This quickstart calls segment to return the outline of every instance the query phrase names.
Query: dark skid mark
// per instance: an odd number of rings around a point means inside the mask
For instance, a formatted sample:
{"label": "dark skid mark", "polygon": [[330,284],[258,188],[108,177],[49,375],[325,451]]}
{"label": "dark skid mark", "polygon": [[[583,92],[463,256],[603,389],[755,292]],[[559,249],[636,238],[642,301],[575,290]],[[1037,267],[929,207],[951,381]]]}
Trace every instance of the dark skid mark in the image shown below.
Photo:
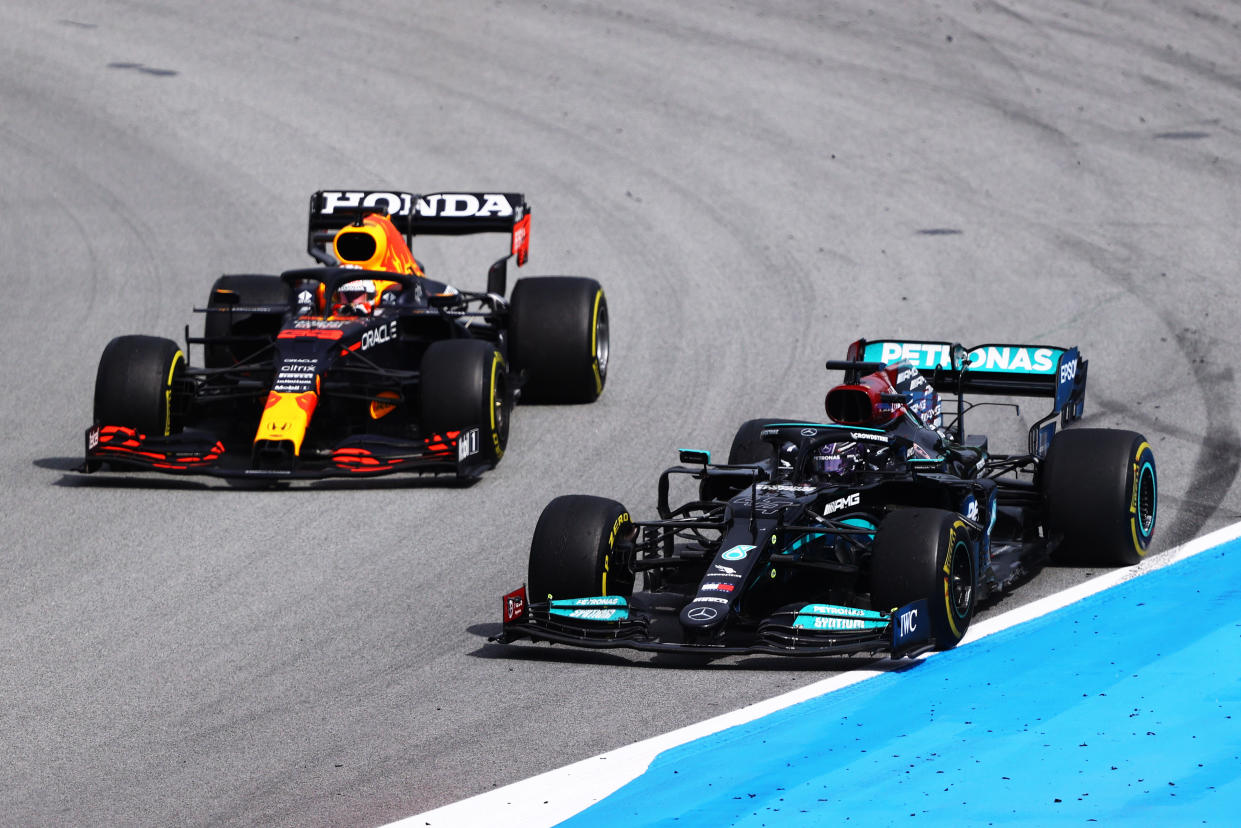
{"label": "dark skid mark", "polygon": [[58,21],[60,25],[75,27],[85,29],[95,29],[99,27],[96,24],[64,19]]}
{"label": "dark skid mark", "polygon": [[1186,358],[1207,406],[1207,427],[1195,460],[1192,486],[1186,487],[1194,494],[1196,510],[1183,509],[1169,530],[1173,542],[1178,543],[1196,536],[1211,516],[1219,513],[1227,494],[1241,473],[1241,431],[1227,408],[1212,405],[1213,400],[1230,398],[1237,384],[1233,365],[1213,357],[1209,347],[1192,336],[1196,332],[1182,326],[1183,336],[1176,336],[1175,342]]}
{"label": "dark skid mark", "polygon": [[1161,140],[1195,140],[1204,139],[1210,137],[1210,133],[1201,131],[1175,131],[1155,134],[1155,138]]}
{"label": "dark skid mark", "polygon": [[920,229],[915,232],[919,235],[934,236],[960,235],[963,234],[963,230],[952,228],[928,228],[926,229]]}
{"label": "dark skid mark", "polygon": [[113,62],[106,65],[111,69],[127,69],[137,71],[146,74],[161,77],[168,77],[177,75],[178,71],[167,69],[159,69],[145,66],[144,64],[128,62]]}
{"label": "dark skid mark", "polygon": [[[1188,438],[1198,444],[1189,479],[1183,485],[1192,495],[1192,506],[1176,510],[1176,518],[1169,523],[1166,519],[1158,527],[1161,547],[1169,548],[1194,538],[1214,518],[1231,513],[1222,509],[1228,493],[1241,475],[1241,432],[1231,407],[1212,404],[1215,400],[1232,399],[1238,381],[1231,362],[1218,357],[1209,345],[1201,342],[1197,331],[1180,322],[1177,308],[1163,308],[1147,299],[1145,292],[1129,270],[1112,264],[1113,253],[1080,237],[1066,235],[1061,237],[1063,247],[1089,263],[1127,293],[1145,304],[1167,329],[1179,332],[1172,340],[1188,365],[1193,382],[1205,403],[1206,422],[1203,435]],[[1133,422],[1151,422],[1149,413],[1138,412],[1137,406],[1108,401],[1114,410],[1125,412]],[[1176,426],[1170,429],[1154,422],[1151,431],[1177,437]]]}

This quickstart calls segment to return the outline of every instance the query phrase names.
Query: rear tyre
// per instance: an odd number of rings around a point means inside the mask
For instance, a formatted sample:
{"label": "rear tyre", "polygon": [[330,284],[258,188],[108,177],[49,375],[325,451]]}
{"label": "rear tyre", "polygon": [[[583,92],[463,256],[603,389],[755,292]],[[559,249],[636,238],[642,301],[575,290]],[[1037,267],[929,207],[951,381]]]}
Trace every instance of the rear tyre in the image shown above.
{"label": "rear tyre", "polygon": [[526,373],[526,382],[522,390],[523,401],[543,403],[589,403],[600,397],[606,382],[610,353],[610,328],[606,298],[600,284],[594,279],[564,276],[526,278],[517,282],[512,293],[510,308],[510,350],[515,368]]}
{"label": "rear tyre", "polygon": [[887,612],[919,599],[927,599],[935,648],[943,651],[955,647],[966,633],[975,609],[978,577],[976,543],[960,516],[944,510],[911,508],[894,511],[882,521],[875,536],[870,567],[872,609]]}
{"label": "rear tyre", "polygon": [[1056,434],[1046,455],[1040,482],[1046,508],[1049,534],[1063,538],[1054,556],[1059,561],[1076,565],[1128,566],[1138,563],[1146,554],[1154,532],[1157,509],[1157,474],[1152,448],[1141,434],[1126,430],[1073,428]]}
{"label": "rear tyre", "polygon": [[531,543],[527,584],[529,601],[537,603],[557,599],[618,595],[627,597],[632,594],[635,579],[629,563],[618,550],[617,541],[628,533],[632,525],[630,515],[623,505],[613,500],[589,495],[567,495],[553,499],[543,511],[536,526]]}
{"label": "rear tyre", "polygon": [[479,429],[479,451],[486,460],[494,464],[503,456],[508,440],[511,405],[507,368],[503,356],[491,343],[480,340],[455,339],[434,342],[427,349],[421,361],[421,409],[423,429],[429,433],[444,434],[449,431],[467,431],[474,428]]}
{"label": "rear tyre", "polygon": [[139,335],[115,337],[104,349],[97,370],[94,399],[94,421],[101,425],[128,426],[147,436],[168,436],[181,431],[186,401],[180,388],[180,381],[186,365],[185,355],[176,343],[168,339]]}
{"label": "rear tyre", "polygon": [[[283,314],[267,314],[240,312],[207,312],[204,324],[204,338],[209,340],[233,337],[245,337],[246,341],[204,345],[204,365],[209,368],[231,367],[245,360],[275,339],[283,322]],[[226,308],[232,306],[287,306],[290,301],[290,288],[278,276],[260,275],[225,275],[217,279],[212,288],[207,308]]]}

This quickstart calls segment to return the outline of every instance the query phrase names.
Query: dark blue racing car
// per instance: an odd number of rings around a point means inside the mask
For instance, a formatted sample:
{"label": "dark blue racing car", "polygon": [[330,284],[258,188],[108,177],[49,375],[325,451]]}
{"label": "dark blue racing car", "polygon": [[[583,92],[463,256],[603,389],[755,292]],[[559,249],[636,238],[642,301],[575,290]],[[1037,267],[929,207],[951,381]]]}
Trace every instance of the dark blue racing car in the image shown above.
{"label": "dark blue racing car", "polygon": [[[826,396],[827,423],[770,417],[746,422],[736,431],[727,464],[712,464],[706,451],[681,450],[680,465],[665,470],[658,479],[656,520],[634,521],[621,503],[588,495],[559,496],[546,507],[534,531],[526,585],[504,597],[502,643],[528,639],[599,648],[623,647],[649,651],[695,651],[716,655],[759,653],[804,656],[886,652],[897,656],[953,647],[964,637],[979,602],[1013,587],[1051,557],[1079,564],[1130,565],[1144,557],[1154,533],[1157,502],[1156,466],[1150,444],[1137,432],[1081,427],[1088,365],[1076,348],[858,340],[844,361],[828,361],[827,370],[843,370],[845,379]],[[978,395],[1050,398],[1052,410],[1028,429],[1028,445],[1018,453],[993,453],[987,437],[967,433],[964,422]],[[673,480],[689,477],[698,496],[675,507],[669,498]]]}

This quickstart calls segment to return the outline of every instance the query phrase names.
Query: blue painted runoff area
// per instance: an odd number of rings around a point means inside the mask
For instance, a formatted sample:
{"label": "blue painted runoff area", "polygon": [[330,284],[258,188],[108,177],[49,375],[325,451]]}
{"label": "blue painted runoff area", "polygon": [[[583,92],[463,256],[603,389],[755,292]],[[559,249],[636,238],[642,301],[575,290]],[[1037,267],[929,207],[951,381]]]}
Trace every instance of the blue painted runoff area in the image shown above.
{"label": "blue painted runoff area", "polygon": [[[884,674],[661,753],[641,776],[559,825],[566,826],[740,826],[986,824],[1223,825],[1241,825],[1241,538],[1103,591],[1052,613],[912,664],[909,670]],[[727,694],[726,682],[704,691]]]}

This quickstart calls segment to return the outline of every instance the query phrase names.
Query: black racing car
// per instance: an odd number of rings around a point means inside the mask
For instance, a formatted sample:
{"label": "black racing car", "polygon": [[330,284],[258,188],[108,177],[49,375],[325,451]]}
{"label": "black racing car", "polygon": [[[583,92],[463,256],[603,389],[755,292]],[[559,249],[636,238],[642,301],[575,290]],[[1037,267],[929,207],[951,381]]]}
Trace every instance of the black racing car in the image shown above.
{"label": "black racing car", "polygon": [[[94,422],[87,431],[85,471],[110,468],[265,479],[379,475],[396,472],[445,473],[468,479],[495,465],[504,454],[514,402],[592,402],[606,382],[610,342],[607,305],[602,287],[593,279],[569,276],[521,278],[505,299],[508,258],[526,263],[531,210],[518,193],[439,193],[428,195],[364,191],[319,191],[311,199],[307,250],[321,265],[272,275],[224,275],[210,289],[202,338],[186,336],[188,345],[202,345],[203,365],[190,365],[186,349],[169,339],[124,335],[109,342],[100,359],[94,394]],[[510,253],[490,266],[485,292],[466,292],[426,277],[409,246],[414,234],[454,235],[499,231],[511,235]]]}
{"label": "black racing car", "polygon": [[[767,419],[747,421],[736,433],[727,464],[712,464],[706,451],[681,450],[681,463],[658,478],[657,520],[633,521],[623,505],[605,498],[577,495],[556,498],[543,511],[531,542],[527,585],[503,597],[503,642],[531,639],[588,647],[735,654],[827,655],[888,652],[897,656],[953,647],[963,638],[979,602],[1013,586],[1052,555],[1070,562],[1129,565],[1143,557],[1154,533],[1158,482],[1151,446],[1134,431],[1067,427],[1082,417],[1087,364],[1076,348],[986,345],[970,349],[944,342],[858,341],[845,361],[827,362],[828,370],[844,370],[845,382],[827,393],[825,423]],[[965,432],[966,394],[1051,397],[1053,410],[1031,428],[1026,452],[992,454],[986,437]],[[698,497],[673,507],[669,488],[689,475]],[[955,391],[955,421],[944,426],[938,387]]]}

